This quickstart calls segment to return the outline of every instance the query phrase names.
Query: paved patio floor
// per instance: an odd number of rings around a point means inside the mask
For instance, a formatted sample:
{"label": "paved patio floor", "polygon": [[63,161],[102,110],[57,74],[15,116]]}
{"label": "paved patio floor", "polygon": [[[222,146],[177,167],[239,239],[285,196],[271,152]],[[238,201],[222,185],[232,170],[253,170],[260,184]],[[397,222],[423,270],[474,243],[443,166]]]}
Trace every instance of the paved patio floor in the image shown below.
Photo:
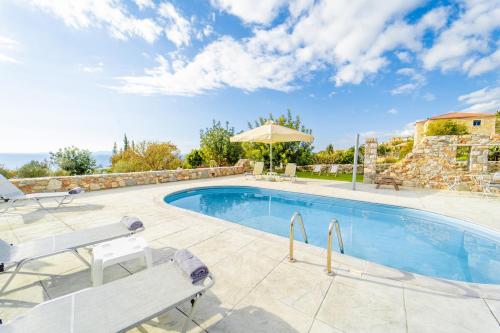
{"label": "paved patio floor", "polygon": [[[258,181],[245,181],[243,177],[222,178],[134,187],[86,193],[71,204],[56,210],[43,210],[33,205],[23,206],[0,216],[0,238],[14,243],[118,221],[123,215],[136,215],[145,222],[146,230],[140,234],[153,246],[154,261],[163,259],[179,248],[188,248],[205,262],[216,277],[216,284],[201,302],[189,332],[306,332],[315,333],[346,332],[500,332],[500,285],[477,285],[436,279],[400,271],[345,255],[333,254],[335,276],[325,275],[325,249],[296,242],[296,263],[288,262],[288,239],[163,204],[163,197],[168,193],[189,187],[212,185],[250,185],[392,204],[424,209],[460,218],[500,231],[500,198],[482,199],[478,196],[465,193],[402,190],[398,192],[388,188],[377,190],[371,185],[358,184],[358,191],[352,192],[348,183],[302,179],[293,184]],[[24,274],[18,275],[5,294],[0,296],[0,317],[6,322],[42,302],[90,286],[90,271],[70,253],[26,264]],[[132,332],[178,332],[187,308],[180,307],[137,328]],[[106,269],[103,281],[108,282],[142,269],[139,262],[133,261]],[[0,283],[5,281],[9,274],[1,274]]]}

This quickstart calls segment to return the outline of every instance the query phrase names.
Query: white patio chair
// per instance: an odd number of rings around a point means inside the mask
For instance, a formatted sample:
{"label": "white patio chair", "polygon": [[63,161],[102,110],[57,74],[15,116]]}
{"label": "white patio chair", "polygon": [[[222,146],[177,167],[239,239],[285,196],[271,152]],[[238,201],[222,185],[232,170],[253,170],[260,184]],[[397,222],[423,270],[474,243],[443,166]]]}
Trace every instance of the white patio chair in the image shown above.
{"label": "white patio chair", "polygon": [[245,173],[245,178],[248,179],[248,177],[252,177],[255,179],[261,178],[263,176],[264,166],[264,162],[255,162],[253,170],[251,173]]}
{"label": "white patio chair", "polygon": [[322,172],[322,165],[321,165],[317,164],[319,165],[314,165],[313,168],[312,173],[314,174],[318,174],[319,176]]}
{"label": "white patio chair", "polygon": [[338,175],[339,169],[339,165],[335,164],[331,165],[331,166],[329,170],[329,174],[333,174],[336,177]]}

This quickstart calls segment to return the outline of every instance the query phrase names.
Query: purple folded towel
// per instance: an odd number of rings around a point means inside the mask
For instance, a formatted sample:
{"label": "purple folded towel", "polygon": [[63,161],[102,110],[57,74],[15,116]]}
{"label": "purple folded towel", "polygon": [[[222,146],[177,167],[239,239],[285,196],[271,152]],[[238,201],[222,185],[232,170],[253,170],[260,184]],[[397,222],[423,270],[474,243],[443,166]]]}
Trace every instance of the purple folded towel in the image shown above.
{"label": "purple folded towel", "polygon": [[189,251],[184,249],[177,251],[174,255],[174,260],[179,266],[191,279],[193,284],[200,281],[204,279],[209,275],[209,271],[206,265]]}
{"label": "purple folded towel", "polygon": [[123,223],[129,230],[133,231],[143,228],[143,224],[137,217],[129,216],[124,216],[123,218],[122,216],[121,223]]}
{"label": "purple folded towel", "polygon": [[83,192],[83,189],[80,187],[76,187],[74,188],[69,190],[68,193],[72,195],[78,194]]}

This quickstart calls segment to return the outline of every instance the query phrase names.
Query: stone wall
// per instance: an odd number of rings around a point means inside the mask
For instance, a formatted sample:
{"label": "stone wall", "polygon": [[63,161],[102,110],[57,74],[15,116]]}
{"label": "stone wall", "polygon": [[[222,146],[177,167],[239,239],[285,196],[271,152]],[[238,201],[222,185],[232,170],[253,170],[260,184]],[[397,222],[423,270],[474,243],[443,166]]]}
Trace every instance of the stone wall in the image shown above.
{"label": "stone wall", "polygon": [[[464,135],[462,136],[438,136],[424,137],[420,143],[414,146],[413,151],[402,160],[381,174],[384,175],[390,175],[402,181],[404,186],[410,186],[428,188],[443,189],[447,188],[448,179],[456,176],[460,177],[461,189],[465,189],[480,190],[474,184],[471,174],[480,174],[491,172],[490,162],[488,162],[488,155],[489,145],[499,142],[498,138],[491,138],[487,136],[475,135]],[[469,162],[456,162],[457,146],[470,146]]]}
{"label": "stone wall", "polygon": [[376,138],[367,138],[365,141],[365,145],[364,168],[364,183],[370,183],[370,184],[374,183],[377,172],[377,150],[378,144]]}
{"label": "stone wall", "polygon": [[[353,169],[353,164],[337,164],[339,168],[339,173],[351,173],[352,175]],[[376,164],[376,169],[377,173],[383,172],[384,171],[390,168],[394,163],[378,163],[380,164]],[[308,165],[304,166],[299,166],[296,168],[300,171],[313,171],[315,165]],[[323,173],[327,173],[329,171],[332,164],[321,164]],[[358,164],[357,173],[359,174],[363,174],[364,172],[364,165],[362,164]]]}
{"label": "stone wall", "polygon": [[170,182],[218,177],[241,174],[249,170],[249,166],[248,161],[242,160],[236,166],[207,168],[153,171],[126,173],[101,174],[74,176],[33,178],[17,179],[11,179],[10,181],[25,193],[65,191],[78,186],[82,188],[86,191],[93,191],[130,186],[165,183]]}
{"label": "stone wall", "polygon": [[488,172],[491,173],[500,172],[500,161],[489,161],[488,164]]}

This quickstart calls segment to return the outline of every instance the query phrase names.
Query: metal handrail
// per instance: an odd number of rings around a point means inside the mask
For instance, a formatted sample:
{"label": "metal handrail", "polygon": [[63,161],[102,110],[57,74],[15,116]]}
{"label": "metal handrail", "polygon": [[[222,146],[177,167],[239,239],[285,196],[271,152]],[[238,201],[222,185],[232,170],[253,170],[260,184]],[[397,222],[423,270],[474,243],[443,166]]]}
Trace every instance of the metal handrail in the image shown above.
{"label": "metal handrail", "polygon": [[342,236],[340,229],[340,228],[338,221],[334,217],[329,225],[328,232],[328,238],[327,259],[327,274],[331,274],[332,272],[331,258],[332,256],[332,236],[334,227],[335,225],[335,230],[336,232],[339,245],[340,252],[343,254],[344,252],[344,248]]}
{"label": "metal handrail", "polygon": [[301,228],[305,243],[308,243],[308,239],[303,221],[301,214],[299,212],[295,212],[291,218],[290,223],[290,236],[289,257],[289,261],[293,262],[294,260],[293,251],[294,253],[294,223],[296,219],[300,222]]}

